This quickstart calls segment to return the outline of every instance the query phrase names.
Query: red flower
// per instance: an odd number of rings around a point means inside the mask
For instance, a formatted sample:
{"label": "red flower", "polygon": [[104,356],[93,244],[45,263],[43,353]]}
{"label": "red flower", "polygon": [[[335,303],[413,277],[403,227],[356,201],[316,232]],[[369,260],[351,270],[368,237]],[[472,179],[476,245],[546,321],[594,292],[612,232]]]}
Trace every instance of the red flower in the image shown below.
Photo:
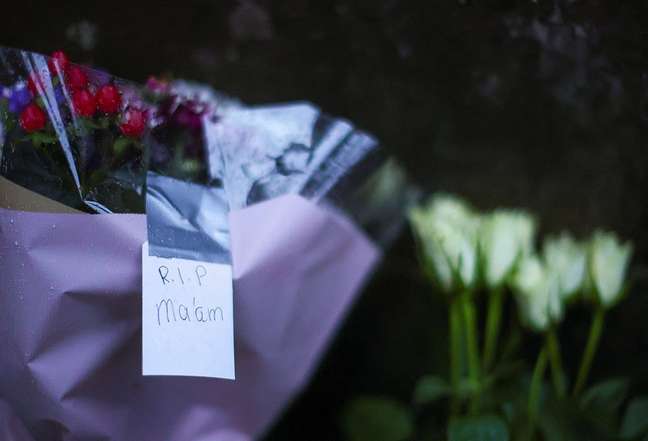
{"label": "red flower", "polygon": [[73,90],[85,89],[88,83],[88,79],[86,74],[83,69],[75,65],[70,65],[66,72],[67,86]]}
{"label": "red flower", "polygon": [[97,103],[100,111],[109,114],[117,113],[119,111],[121,104],[121,97],[119,89],[115,86],[110,84],[101,87],[98,91],[96,95]]}
{"label": "red flower", "polygon": [[45,127],[46,121],[46,116],[42,109],[35,103],[31,103],[27,105],[20,115],[20,125],[25,131],[29,133],[40,130]]}
{"label": "red flower", "polygon": [[81,90],[75,91],[72,98],[72,102],[74,110],[79,116],[88,117],[93,116],[96,111],[97,104],[95,98],[89,91],[84,89],[85,90]]}
{"label": "red flower", "polygon": [[146,113],[139,109],[128,107],[122,117],[122,122],[120,125],[120,130],[126,137],[137,138],[141,136],[146,126]]}
{"label": "red flower", "polygon": [[[61,72],[65,72],[68,66],[69,60],[66,54],[62,51],[56,51],[51,54],[51,57],[48,61],[48,66],[53,75],[57,75],[60,69]],[[57,68],[55,64],[58,64],[58,70]]]}

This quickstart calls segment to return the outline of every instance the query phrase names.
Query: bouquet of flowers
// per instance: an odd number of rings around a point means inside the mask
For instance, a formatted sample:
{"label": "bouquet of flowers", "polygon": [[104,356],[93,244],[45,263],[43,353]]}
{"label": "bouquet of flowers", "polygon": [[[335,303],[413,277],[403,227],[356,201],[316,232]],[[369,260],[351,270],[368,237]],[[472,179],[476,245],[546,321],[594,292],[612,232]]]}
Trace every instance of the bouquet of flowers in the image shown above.
{"label": "bouquet of flowers", "polygon": [[[241,440],[257,438],[303,387],[366,278],[400,225],[404,209],[415,196],[397,165],[384,156],[375,139],[342,120],[327,117],[309,103],[249,108],[200,85],[151,79],[144,87],[74,64],[60,51],[50,57],[6,48],[0,52],[0,203],[0,331],[6,344],[0,352],[0,424],[17,440],[185,440],[208,439]],[[233,265],[236,380],[166,376],[141,376],[142,289],[141,246],[148,239],[152,246],[178,257],[210,250]]]}

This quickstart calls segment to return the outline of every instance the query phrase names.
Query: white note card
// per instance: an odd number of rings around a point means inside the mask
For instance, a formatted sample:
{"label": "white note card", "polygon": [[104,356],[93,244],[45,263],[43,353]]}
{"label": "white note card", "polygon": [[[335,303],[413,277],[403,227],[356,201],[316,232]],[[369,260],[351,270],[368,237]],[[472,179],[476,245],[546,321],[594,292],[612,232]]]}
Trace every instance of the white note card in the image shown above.
{"label": "white note card", "polygon": [[149,255],[148,242],[142,245],[142,315],[143,320],[142,351],[142,375],[195,376],[231,379],[235,378],[233,324],[233,294],[231,265],[211,263],[177,258],[163,258]]}

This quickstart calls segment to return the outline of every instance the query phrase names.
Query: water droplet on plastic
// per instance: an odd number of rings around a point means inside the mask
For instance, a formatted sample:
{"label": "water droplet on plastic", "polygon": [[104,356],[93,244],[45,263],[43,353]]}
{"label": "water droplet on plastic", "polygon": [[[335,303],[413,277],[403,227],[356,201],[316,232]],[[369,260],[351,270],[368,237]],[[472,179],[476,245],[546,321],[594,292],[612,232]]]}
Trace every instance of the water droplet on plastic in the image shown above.
{"label": "water droplet on plastic", "polygon": [[54,229],[56,229],[56,224],[52,224],[51,228]]}
{"label": "water droplet on plastic", "polygon": [[12,219],[14,218],[10,219],[10,224],[14,224],[14,219]]}
{"label": "water droplet on plastic", "polygon": [[17,246],[19,245],[18,241],[14,241],[14,245]]}

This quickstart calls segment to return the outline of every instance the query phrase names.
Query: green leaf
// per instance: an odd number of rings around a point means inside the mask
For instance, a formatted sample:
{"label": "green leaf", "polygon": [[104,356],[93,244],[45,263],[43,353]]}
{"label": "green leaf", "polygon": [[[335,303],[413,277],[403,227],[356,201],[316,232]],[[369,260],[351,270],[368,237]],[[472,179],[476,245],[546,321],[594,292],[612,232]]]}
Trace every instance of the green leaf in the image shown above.
{"label": "green leaf", "polygon": [[582,407],[590,409],[604,410],[608,413],[614,413],[620,406],[626,397],[629,384],[629,380],[622,378],[614,378],[597,384],[593,386],[584,393],[581,402]]}
{"label": "green leaf", "polygon": [[414,393],[414,402],[418,404],[428,404],[447,396],[451,391],[450,387],[444,379],[440,377],[431,375],[428,375],[421,378],[416,385]]}
{"label": "green leaf", "polygon": [[86,128],[87,130],[94,129],[101,129],[105,128],[101,123],[101,121],[95,121],[91,118],[85,117],[80,117],[79,120],[81,122],[82,126]]}
{"label": "green leaf", "polygon": [[124,137],[120,137],[115,140],[115,141],[113,145],[113,151],[115,155],[115,156],[119,156],[126,151],[126,150],[131,143],[131,139]]}
{"label": "green leaf", "polygon": [[621,425],[620,436],[625,439],[632,439],[644,434],[648,431],[648,397],[645,396],[634,399],[628,406]]}
{"label": "green leaf", "polygon": [[43,132],[34,132],[29,135],[31,141],[34,145],[39,146],[43,144],[53,144],[57,142],[58,138],[54,135],[49,133]]}
{"label": "green leaf", "polygon": [[108,128],[110,124],[110,120],[108,117],[104,116],[99,118],[98,117],[97,122],[98,126],[103,129],[107,129]]}
{"label": "green leaf", "polygon": [[413,430],[413,419],[407,408],[400,403],[392,400],[374,397],[359,397],[350,402],[344,409],[342,417],[342,428],[348,441],[402,441],[411,437]]}
{"label": "green leaf", "polygon": [[592,408],[584,409],[580,400],[573,400],[569,398],[557,399],[553,398],[546,402],[539,417],[538,426],[541,428],[545,441],[567,441],[578,440],[599,441],[616,439],[614,435],[618,432],[618,423],[614,420],[615,412],[599,408]]}
{"label": "green leaf", "polygon": [[448,431],[448,441],[509,441],[509,435],[508,428],[502,419],[493,415],[488,416],[469,417],[461,418],[451,421]]}
{"label": "green leaf", "polygon": [[480,387],[479,383],[475,382],[470,379],[466,378],[461,380],[458,384],[457,395],[462,398],[469,398],[476,394],[479,391]]}

